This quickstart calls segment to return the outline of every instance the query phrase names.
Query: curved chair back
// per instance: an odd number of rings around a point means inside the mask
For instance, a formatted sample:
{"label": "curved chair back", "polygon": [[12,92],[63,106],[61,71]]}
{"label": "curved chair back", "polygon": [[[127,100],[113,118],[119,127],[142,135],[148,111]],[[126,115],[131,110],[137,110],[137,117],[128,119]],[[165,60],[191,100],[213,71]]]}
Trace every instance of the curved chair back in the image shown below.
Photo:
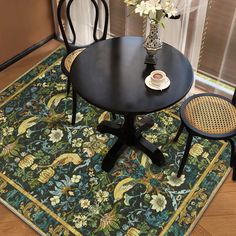
{"label": "curved chair back", "polygon": [[[60,0],[58,5],[57,12],[57,16],[59,25],[61,32],[66,48],[68,52],[69,53],[75,50],[75,49],[85,47],[89,45],[76,46],[75,44],[76,40],[76,34],[73,23],[71,17],[71,7],[72,3],[77,0],[68,0],[70,1],[64,0]],[[106,39],[108,26],[109,13],[108,6],[105,0],[86,0],[92,2],[93,7],[94,5],[95,13],[94,22],[93,27],[94,25],[93,32],[93,36],[94,42],[95,42]],[[97,37],[98,23],[100,19],[100,10],[102,6],[103,8],[105,13],[102,31],[102,35],[99,38]],[[62,16],[63,16],[65,15],[65,20],[69,21],[68,22],[69,30],[71,30],[72,36],[72,40],[73,41],[69,42],[68,35],[63,24]],[[86,1],[84,0],[79,0],[82,1]],[[63,14],[64,10],[65,14]]]}
{"label": "curved chair back", "polygon": [[232,100],[232,103],[235,107],[236,105],[236,88],[235,88]]}

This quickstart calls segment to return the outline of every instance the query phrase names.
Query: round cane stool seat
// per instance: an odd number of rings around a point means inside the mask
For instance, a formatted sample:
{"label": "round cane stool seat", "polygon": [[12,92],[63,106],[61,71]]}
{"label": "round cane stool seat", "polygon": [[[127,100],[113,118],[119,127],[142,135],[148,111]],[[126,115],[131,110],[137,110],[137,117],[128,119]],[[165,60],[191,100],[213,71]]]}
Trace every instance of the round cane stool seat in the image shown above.
{"label": "round cane stool seat", "polygon": [[70,72],[71,66],[76,57],[86,48],[81,48],[79,49],[78,49],[70,53],[65,59],[64,64],[67,71]]}
{"label": "round cane stool seat", "polygon": [[236,109],[228,100],[218,96],[210,95],[208,96],[199,96],[195,97],[189,101],[184,108],[184,116],[187,121],[187,123],[196,129],[206,134],[215,135],[226,135],[235,131],[236,131]]}

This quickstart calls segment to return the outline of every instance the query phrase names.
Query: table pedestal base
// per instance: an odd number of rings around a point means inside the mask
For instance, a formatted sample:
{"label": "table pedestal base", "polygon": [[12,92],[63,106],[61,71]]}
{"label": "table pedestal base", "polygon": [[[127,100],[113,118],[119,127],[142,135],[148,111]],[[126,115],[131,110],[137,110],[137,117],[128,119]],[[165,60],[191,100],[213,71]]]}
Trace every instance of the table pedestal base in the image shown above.
{"label": "table pedestal base", "polygon": [[118,158],[127,146],[131,146],[135,147],[143,152],[148,156],[149,156],[153,163],[160,166],[164,164],[164,157],[161,151],[155,146],[149,142],[143,137],[142,138],[141,132],[152,127],[154,123],[149,119],[144,117],[141,121],[137,121],[135,126],[135,121],[136,115],[125,115],[125,120],[123,125],[117,124],[113,122],[109,121],[104,121],[99,124],[97,128],[99,132],[104,133],[110,133],[118,137],[118,139],[116,142],[108,152],[105,157],[102,163],[102,169],[108,173],[114,166]]}

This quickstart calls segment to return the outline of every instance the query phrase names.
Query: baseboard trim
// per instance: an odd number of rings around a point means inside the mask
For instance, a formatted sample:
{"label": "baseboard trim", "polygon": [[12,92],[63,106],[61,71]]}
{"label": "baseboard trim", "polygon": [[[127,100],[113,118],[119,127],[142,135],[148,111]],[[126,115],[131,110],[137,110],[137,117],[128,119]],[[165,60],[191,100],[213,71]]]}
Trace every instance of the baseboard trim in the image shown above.
{"label": "baseboard trim", "polygon": [[16,62],[27,55],[40,47],[45,44],[49,41],[55,38],[55,34],[53,34],[35,44],[28,48],[22,52],[13,57],[5,62],[1,64],[0,65],[0,72]]}

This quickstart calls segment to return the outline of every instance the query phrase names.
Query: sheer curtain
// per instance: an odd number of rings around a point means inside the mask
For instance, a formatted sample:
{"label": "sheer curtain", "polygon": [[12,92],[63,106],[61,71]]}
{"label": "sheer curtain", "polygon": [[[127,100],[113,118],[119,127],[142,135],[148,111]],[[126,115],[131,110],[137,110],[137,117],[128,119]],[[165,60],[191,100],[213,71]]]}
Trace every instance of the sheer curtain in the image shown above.
{"label": "sheer curtain", "polygon": [[173,46],[179,50],[188,57],[192,65],[194,70],[197,70],[200,53],[201,47],[202,38],[208,3],[208,0],[175,0],[174,3],[178,11],[179,16],[180,14],[180,19],[172,19],[164,18],[165,29],[161,28],[160,32],[162,40],[163,41]]}
{"label": "sheer curtain", "polygon": [[[89,0],[76,0],[72,3],[71,8],[71,18],[74,25],[75,30],[76,34],[76,44],[81,45],[85,45],[89,44],[93,42],[93,27],[95,14],[95,10],[93,5],[91,1]],[[53,0],[54,17],[56,32],[58,38],[62,39],[61,34],[58,28],[56,13],[57,6],[59,1],[58,0],[54,1]],[[101,6],[100,10],[99,22],[99,26],[97,34],[99,35],[101,28],[104,25],[101,25],[103,21],[104,17],[104,10],[102,6]],[[71,33],[68,27],[66,27],[68,31],[69,36]],[[109,7],[109,0],[106,0],[106,1]],[[67,26],[67,22],[65,20],[65,25]],[[109,26],[108,28],[108,35],[109,33]]]}

